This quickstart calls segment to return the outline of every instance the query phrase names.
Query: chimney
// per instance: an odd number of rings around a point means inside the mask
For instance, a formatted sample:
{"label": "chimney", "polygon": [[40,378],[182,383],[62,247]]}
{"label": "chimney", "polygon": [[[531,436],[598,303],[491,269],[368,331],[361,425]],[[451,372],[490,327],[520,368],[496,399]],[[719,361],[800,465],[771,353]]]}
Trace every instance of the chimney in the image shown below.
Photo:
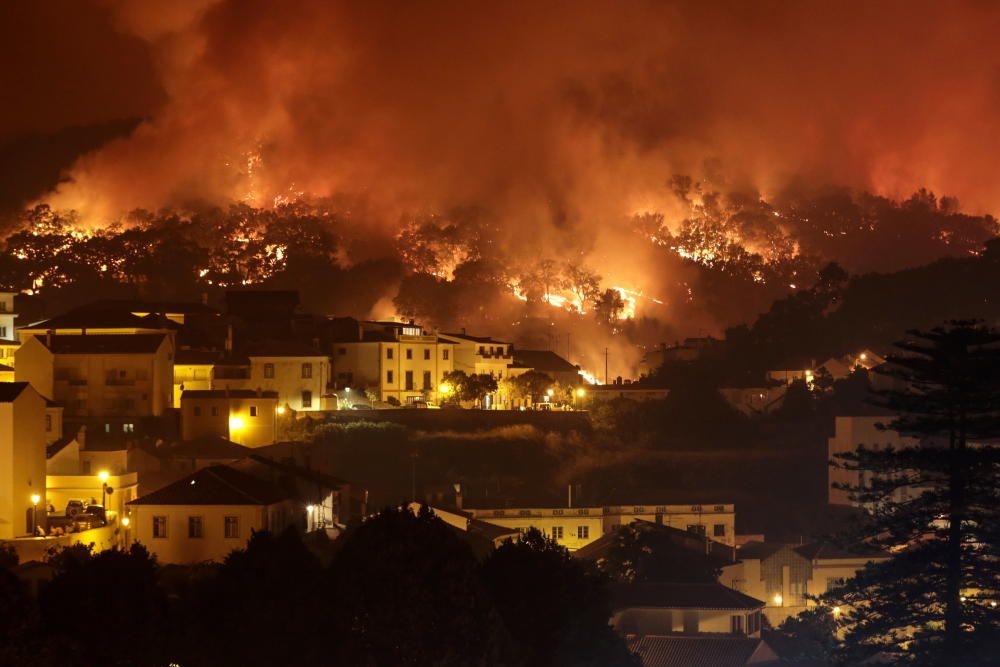
{"label": "chimney", "polygon": [[568,493],[567,498],[567,507],[572,509],[573,505],[573,488],[572,484],[568,484],[567,493]]}
{"label": "chimney", "polygon": [[228,353],[232,353],[233,347],[233,328],[232,323],[228,323],[225,344],[225,351]]}

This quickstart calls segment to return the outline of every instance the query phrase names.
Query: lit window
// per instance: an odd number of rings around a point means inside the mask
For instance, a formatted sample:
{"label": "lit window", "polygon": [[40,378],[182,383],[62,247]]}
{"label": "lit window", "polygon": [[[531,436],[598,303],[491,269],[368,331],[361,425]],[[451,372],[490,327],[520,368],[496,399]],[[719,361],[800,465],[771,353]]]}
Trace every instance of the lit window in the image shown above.
{"label": "lit window", "polygon": [[224,520],[224,538],[239,538],[239,517],[235,516],[226,516]]}
{"label": "lit window", "polygon": [[202,522],[202,517],[198,516],[188,516],[188,530],[189,538],[199,539],[203,537]]}
{"label": "lit window", "polygon": [[167,516],[154,516],[152,525],[153,529],[152,538],[167,538]]}
{"label": "lit window", "polygon": [[132,423],[124,423],[123,426],[123,432],[129,433],[133,433],[134,431],[134,424]]}

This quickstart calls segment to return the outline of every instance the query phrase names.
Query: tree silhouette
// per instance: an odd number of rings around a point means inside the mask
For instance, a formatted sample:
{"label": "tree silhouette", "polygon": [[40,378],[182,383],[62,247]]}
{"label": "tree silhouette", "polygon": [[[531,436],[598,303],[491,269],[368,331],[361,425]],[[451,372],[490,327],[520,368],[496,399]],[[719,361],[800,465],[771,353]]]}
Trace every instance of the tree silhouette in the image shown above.
{"label": "tree silhouette", "polygon": [[607,591],[602,578],[586,571],[581,563],[571,558],[567,550],[535,529],[530,529],[516,542],[508,541],[489,556],[482,566],[483,577],[515,645],[518,664],[529,666],[631,666],[640,664],[608,625],[611,612]]}
{"label": "tree silhouette", "polygon": [[884,373],[896,379],[906,389],[880,392],[877,401],[897,416],[887,427],[919,441],[896,450],[859,447],[858,451],[840,456],[837,465],[861,475],[861,484],[843,485],[853,499],[871,509],[870,524],[863,528],[872,543],[894,552],[890,561],[871,566],[827,597],[829,602],[850,610],[844,614],[846,657],[860,661],[879,652],[918,664],[994,665],[998,642],[996,601],[1000,595],[997,529],[1000,500],[996,484],[1000,451],[988,442],[1000,435],[1000,334],[977,323],[961,321],[926,332],[911,331],[912,338],[897,345],[904,354],[891,355]]}

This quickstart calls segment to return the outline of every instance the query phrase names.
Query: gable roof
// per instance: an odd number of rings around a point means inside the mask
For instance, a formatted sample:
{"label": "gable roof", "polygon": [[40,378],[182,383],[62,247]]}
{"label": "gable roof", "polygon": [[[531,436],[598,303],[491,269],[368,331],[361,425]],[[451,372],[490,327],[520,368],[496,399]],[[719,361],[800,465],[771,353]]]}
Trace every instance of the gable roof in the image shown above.
{"label": "gable roof", "polygon": [[12,402],[17,399],[29,384],[28,382],[22,382],[0,382],[0,403],[5,403]]}
{"label": "gable roof", "polygon": [[46,458],[50,459],[68,446],[68,445],[76,440],[76,435],[72,436],[66,436],[46,446]]}
{"label": "gable roof", "polygon": [[625,638],[629,649],[640,656],[643,667],[742,667],[749,664],[776,664],[778,656],[760,639],[725,637],[635,635]]}
{"label": "gable roof", "polygon": [[577,373],[579,369],[564,358],[549,350],[526,350],[514,349],[512,353],[514,363],[523,367],[528,367],[541,372],[560,372]]}
{"label": "gable roof", "polygon": [[[627,526],[645,534],[660,534],[669,540],[669,544],[677,549],[684,550],[695,555],[700,555],[719,568],[735,562],[735,549],[727,545],[714,541],[707,537],[688,531],[639,519]],[[626,526],[619,525],[591,542],[571,553],[575,559],[596,561],[608,558],[619,538],[619,534]]]}
{"label": "gable roof", "polygon": [[270,505],[290,497],[275,485],[224,465],[215,465],[200,470],[172,484],[130,502],[129,505]]}
{"label": "gable roof", "polygon": [[613,609],[636,607],[680,609],[756,610],[764,607],[766,603],[717,583],[630,583],[628,584],[613,584],[611,588]]}
{"label": "gable roof", "polygon": [[153,354],[159,349],[165,338],[166,334],[62,334],[64,335],[40,336],[36,337],[39,342],[54,354]]}
{"label": "gable roof", "polygon": [[248,456],[252,450],[220,436],[206,436],[198,438],[179,441],[170,446],[162,455],[184,458],[209,459],[239,459]]}
{"label": "gable roof", "polygon": [[132,313],[136,312],[166,314],[201,314],[214,315],[219,314],[217,310],[201,302],[171,301],[151,301],[120,299],[107,299],[95,302],[74,311],[75,312],[125,312]]}

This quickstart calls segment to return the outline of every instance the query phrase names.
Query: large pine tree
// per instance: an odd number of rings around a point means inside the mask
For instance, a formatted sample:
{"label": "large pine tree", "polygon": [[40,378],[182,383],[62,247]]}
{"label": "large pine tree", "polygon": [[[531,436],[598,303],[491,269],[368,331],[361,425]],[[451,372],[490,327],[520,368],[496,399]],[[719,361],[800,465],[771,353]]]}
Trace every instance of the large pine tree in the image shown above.
{"label": "large pine tree", "polygon": [[876,401],[896,416],[885,426],[913,439],[913,444],[898,448],[876,449],[860,447],[833,464],[860,473],[861,484],[842,487],[869,510],[869,519],[862,529],[868,542],[889,551],[891,559],[869,567],[843,587],[828,594],[827,602],[843,610],[840,620],[845,631],[842,659],[853,665],[877,654],[899,664],[936,665],[996,665],[1000,659],[997,625],[1000,620],[1000,573],[997,536],[999,448],[993,445],[1000,434],[1000,334],[976,322],[960,321],[926,332],[913,332],[881,371],[892,379],[894,389],[878,392]]}

